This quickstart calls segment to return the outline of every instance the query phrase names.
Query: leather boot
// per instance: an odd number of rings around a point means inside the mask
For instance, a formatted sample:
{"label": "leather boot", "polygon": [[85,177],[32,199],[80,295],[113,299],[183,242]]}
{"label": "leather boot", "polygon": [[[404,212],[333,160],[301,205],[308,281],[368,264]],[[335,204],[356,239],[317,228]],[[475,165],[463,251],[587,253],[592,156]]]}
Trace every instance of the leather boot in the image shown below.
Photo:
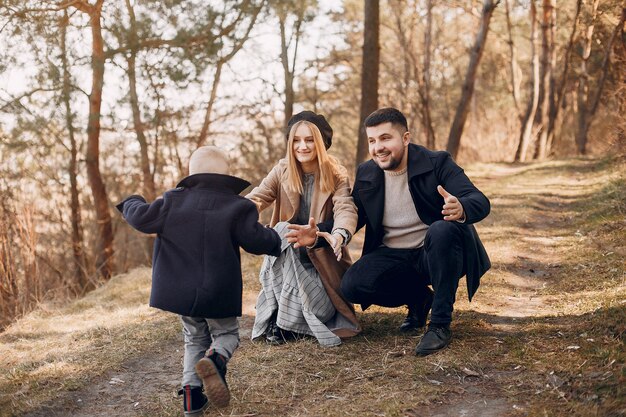
{"label": "leather boot", "polygon": [[431,309],[434,297],[434,293],[429,287],[425,287],[425,292],[423,298],[414,304],[408,305],[408,312],[407,316],[400,327],[400,332],[407,332],[419,329],[426,325],[427,317]]}
{"label": "leather boot", "polygon": [[431,323],[418,344],[415,351],[417,356],[425,356],[441,350],[447,346],[450,342],[452,335],[449,325],[437,325]]}
{"label": "leather boot", "polygon": [[183,397],[183,409],[185,417],[199,417],[204,415],[204,411],[208,406],[208,400],[202,391],[202,387],[198,387],[187,385],[185,385],[182,389],[178,391],[178,395]]}
{"label": "leather boot", "polygon": [[195,367],[197,375],[202,379],[205,392],[210,402],[217,407],[224,407],[228,406],[230,399],[230,393],[225,379],[227,370],[226,362],[226,358],[216,352],[209,351],[206,356],[198,361]]}

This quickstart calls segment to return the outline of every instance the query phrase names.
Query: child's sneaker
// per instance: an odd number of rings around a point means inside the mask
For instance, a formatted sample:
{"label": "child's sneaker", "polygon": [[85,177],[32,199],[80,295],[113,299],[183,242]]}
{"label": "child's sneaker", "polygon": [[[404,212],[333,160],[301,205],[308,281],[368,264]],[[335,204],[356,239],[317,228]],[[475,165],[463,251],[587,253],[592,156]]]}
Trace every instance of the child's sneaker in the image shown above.
{"label": "child's sneaker", "polygon": [[182,389],[178,391],[178,395],[183,395],[183,401],[184,415],[187,417],[192,417],[201,416],[208,405],[208,401],[206,396],[202,393],[202,387],[193,387],[189,385],[185,385]]}
{"label": "child's sneaker", "polygon": [[197,373],[203,381],[204,388],[207,395],[212,404],[217,407],[224,407],[228,406],[230,399],[230,393],[225,379],[226,373],[226,359],[218,353],[214,352],[198,361],[195,367]]}

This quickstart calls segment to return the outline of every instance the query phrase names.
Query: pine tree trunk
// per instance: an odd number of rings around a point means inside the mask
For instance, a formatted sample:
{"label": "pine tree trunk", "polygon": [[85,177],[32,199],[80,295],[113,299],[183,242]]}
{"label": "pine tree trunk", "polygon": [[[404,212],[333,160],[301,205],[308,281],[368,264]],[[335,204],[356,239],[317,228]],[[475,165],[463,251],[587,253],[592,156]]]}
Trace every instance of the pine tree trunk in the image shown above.
{"label": "pine tree trunk", "polygon": [[368,155],[368,145],[367,136],[363,124],[368,115],[377,109],[378,105],[378,83],[380,59],[379,58],[380,51],[379,40],[379,0],[364,0],[364,36],[362,66],[360,114],[356,159],[356,166],[365,161]]}
{"label": "pine tree trunk", "polygon": [[105,62],[101,23],[101,11],[103,0],[98,0],[94,6],[90,6],[90,25],[92,36],[92,88],[89,98],[89,116],[87,133],[86,167],[95,207],[98,235],[96,250],[96,267],[98,275],[107,280],[113,275],[113,257],[114,253],[113,242],[113,233],[106,189],[99,167],[99,146],[101,109]]}
{"label": "pine tree trunk", "polygon": [[531,0],[530,5],[531,29],[531,49],[533,72],[533,90],[526,109],[522,122],[519,141],[515,157],[515,161],[524,162],[527,160],[528,151],[532,138],[532,130],[535,116],[539,100],[539,59],[536,48],[536,11],[535,0]]}
{"label": "pine tree trunk", "polygon": [[[130,25],[129,36],[130,49],[127,56],[127,74],[129,81],[129,95],[135,133],[140,147],[140,164],[142,173],[143,185],[143,195],[150,203],[156,199],[156,188],[153,171],[151,167],[149,153],[149,145],[145,134],[143,121],[142,121],[137,90],[136,61],[136,57],[138,49],[138,39],[136,19],[133,7],[130,3],[130,0],[126,0],[126,7],[129,14]],[[149,236],[144,241],[144,252],[147,259],[151,259],[152,251],[154,243],[154,238]]]}
{"label": "pine tree trunk", "polygon": [[509,46],[510,58],[511,86],[512,95],[515,107],[517,111],[518,117],[521,121],[523,117],[520,104],[520,94],[521,74],[517,74],[521,72],[517,59],[517,53],[513,39],[510,15],[510,9],[508,0],[505,0],[505,13],[506,17],[508,38],[507,42]]}
{"label": "pine tree trunk", "polygon": [[586,147],[587,143],[588,133],[599,105],[608,72],[614,42],[619,33],[623,32],[626,19],[626,0],[624,0],[621,10],[620,19],[614,28],[611,36],[605,50],[601,66],[601,75],[596,87],[595,93],[592,98],[589,92],[588,75],[586,66],[590,54],[593,31],[593,27],[599,0],[595,0],[593,6],[593,19],[591,24],[588,29],[586,43],[582,63],[581,78],[580,82],[585,84],[585,90],[582,92],[579,85],[579,95],[578,100],[579,106],[584,98],[584,106],[579,108],[578,123],[578,129],[576,133],[576,143],[579,154],[584,155],[587,151]]}
{"label": "pine tree trunk", "polygon": [[424,53],[422,79],[423,92],[422,95],[422,117],[427,139],[426,142],[426,146],[430,149],[434,149],[436,145],[436,140],[430,109],[430,84],[431,78],[430,65],[431,55],[432,33],[432,12],[433,4],[432,0],[427,0],[427,12],[425,33],[424,42]]}
{"label": "pine tree trunk", "polygon": [[538,145],[535,157],[542,160],[547,157],[548,134],[548,129],[551,107],[555,105],[552,96],[554,90],[553,75],[554,68],[553,53],[554,45],[552,44],[553,36],[553,28],[554,0],[543,0],[541,33],[542,37],[541,67],[540,86],[540,106],[539,119],[540,129],[538,139]]}
{"label": "pine tree trunk", "polygon": [[574,47],[576,31],[581,9],[582,0],[577,0],[575,15],[573,21],[572,30],[571,30],[568,43],[564,53],[563,69],[559,81],[558,85],[555,89],[555,102],[550,115],[548,127],[548,136],[547,142],[548,153],[552,148],[555,137],[555,133],[557,122],[564,98],[565,94],[565,87],[569,70],[571,58],[571,53]]}
{"label": "pine tree trunk", "polygon": [[138,48],[138,41],[135,14],[129,0],[126,0],[126,5],[130,20],[130,30],[129,34],[130,50],[127,57],[127,73],[129,80],[129,90],[130,102],[132,111],[134,128],[137,140],[140,146],[140,154],[141,168],[143,179],[143,195],[149,201],[153,201],[156,197],[156,189],[154,181],[154,177],[150,166],[149,147],[144,130],[144,125],[142,121],[137,90],[136,65],[136,56]]}
{"label": "pine tree trunk", "polygon": [[580,73],[577,97],[578,110],[577,119],[577,128],[575,136],[575,141],[577,150],[580,155],[584,155],[586,151],[587,134],[590,126],[590,121],[588,104],[589,90],[589,78],[588,65],[591,52],[593,34],[595,25],[599,0],[594,0],[592,4],[592,17],[591,22],[587,28],[583,42]]}
{"label": "pine tree trunk", "polygon": [[461,137],[463,132],[465,122],[470,109],[471,99],[473,95],[478,66],[482,56],[489,28],[490,21],[496,6],[499,4],[499,0],[495,2],[492,0],[484,0],[480,26],[471,54],[470,60],[463,85],[462,90],[462,95],[449,134],[447,146],[447,151],[456,159],[460,146]]}
{"label": "pine tree trunk", "polygon": [[288,122],[291,118],[293,114],[293,110],[295,99],[295,91],[293,87],[298,45],[300,38],[300,29],[303,17],[303,16],[298,15],[294,27],[295,44],[292,62],[290,62],[289,55],[289,46],[286,31],[286,14],[279,16],[279,24],[281,39],[281,52],[280,56],[283,69],[285,85],[284,116],[284,131],[286,132]]}
{"label": "pine tree trunk", "polygon": [[543,153],[541,153],[541,148],[539,157],[543,159],[547,158],[552,152],[552,141],[553,137],[552,133],[555,125],[555,116],[557,113],[557,86],[556,82],[557,54],[556,33],[557,35],[557,15],[556,0],[552,0],[553,6],[551,15],[550,32],[550,56],[551,74],[549,82],[549,110],[547,116],[547,126],[544,125],[545,131],[545,142],[543,146]]}
{"label": "pine tree trunk", "polygon": [[61,54],[63,75],[62,96],[65,108],[65,118],[68,135],[70,142],[70,157],[68,169],[68,173],[70,181],[70,214],[72,250],[74,262],[74,278],[70,286],[74,294],[80,294],[93,288],[93,284],[88,280],[84,247],[82,221],[78,186],[77,182],[78,164],[78,150],[77,143],[75,138],[74,119],[71,107],[71,81],[69,67],[67,59],[66,38],[66,31],[69,20],[69,15],[65,9],[60,28],[61,26]]}

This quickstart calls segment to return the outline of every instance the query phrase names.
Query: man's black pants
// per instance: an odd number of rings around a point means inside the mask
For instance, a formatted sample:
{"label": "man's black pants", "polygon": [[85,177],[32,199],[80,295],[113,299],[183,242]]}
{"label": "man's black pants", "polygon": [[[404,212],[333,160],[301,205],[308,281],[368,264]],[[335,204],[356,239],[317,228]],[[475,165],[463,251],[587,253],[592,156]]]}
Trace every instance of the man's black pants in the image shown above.
{"label": "man's black pants", "polygon": [[424,296],[425,286],[432,284],[435,293],[431,316],[431,324],[450,325],[459,280],[465,273],[463,236],[460,224],[441,220],[433,223],[428,229],[423,247],[416,249],[396,249],[382,246],[364,255],[350,267],[343,277],[341,287],[344,296],[351,302],[366,308],[372,304],[388,307],[396,307],[409,304],[414,304]]}

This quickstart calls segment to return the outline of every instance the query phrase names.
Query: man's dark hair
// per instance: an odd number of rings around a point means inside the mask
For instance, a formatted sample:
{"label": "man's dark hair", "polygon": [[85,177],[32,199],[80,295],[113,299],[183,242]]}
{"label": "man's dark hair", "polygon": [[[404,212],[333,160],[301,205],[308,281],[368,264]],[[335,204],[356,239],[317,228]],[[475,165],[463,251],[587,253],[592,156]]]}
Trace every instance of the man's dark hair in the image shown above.
{"label": "man's dark hair", "polygon": [[365,119],[364,124],[365,128],[370,127],[377,126],[381,124],[389,122],[393,125],[404,129],[402,133],[408,131],[408,126],[406,117],[397,109],[389,107],[379,109],[373,112]]}

